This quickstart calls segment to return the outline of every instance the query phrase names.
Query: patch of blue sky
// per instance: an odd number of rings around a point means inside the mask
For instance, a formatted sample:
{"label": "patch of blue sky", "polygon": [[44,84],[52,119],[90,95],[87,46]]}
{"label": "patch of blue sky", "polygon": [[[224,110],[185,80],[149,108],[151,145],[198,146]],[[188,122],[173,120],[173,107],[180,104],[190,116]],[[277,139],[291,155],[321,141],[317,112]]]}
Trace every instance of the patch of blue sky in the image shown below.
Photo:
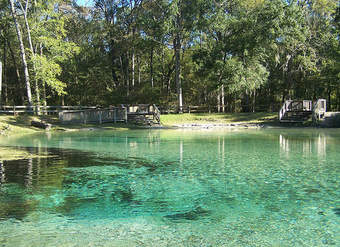
{"label": "patch of blue sky", "polygon": [[94,0],[76,0],[77,4],[80,6],[93,7],[94,5]]}

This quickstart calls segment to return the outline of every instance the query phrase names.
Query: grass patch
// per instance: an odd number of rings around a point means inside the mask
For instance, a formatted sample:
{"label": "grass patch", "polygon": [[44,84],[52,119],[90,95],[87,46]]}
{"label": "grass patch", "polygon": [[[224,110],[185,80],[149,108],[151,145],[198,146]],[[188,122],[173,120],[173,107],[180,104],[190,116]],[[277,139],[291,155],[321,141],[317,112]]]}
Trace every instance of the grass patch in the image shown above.
{"label": "grass patch", "polygon": [[12,115],[0,115],[0,135],[17,135],[30,134],[41,131],[45,131],[45,130],[31,126],[31,121],[44,121],[48,123],[52,124],[52,131],[75,131],[83,129],[92,129],[115,130],[124,130],[140,128],[142,127],[131,124],[121,123],[112,124],[114,123],[94,124],[61,124],[57,116],[52,115],[42,116],[37,116],[27,115],[23,114],[23,115],[14,116]]}
{"label": "grass patch", "polygon": [[30,122],[35,119],[33,116],[22,115],[20,116],[14,116],[2,115],[4,116],[0,116],[0,135],[7,135],[16,133],[17,134],[26,134],[33,133],[38,130],[36,128],[30,126]]}
{"label": "grass patch", "polygon": [[161,121],[163,125],[168,126],[182,124],[194,123],[198,123],[207,124],[207,123],[214,124],[219,124],[242,123],[273,123],[271,124],[277,123],[277,113],[264,113],[212,113],[211,114],[207,113],[197,113],[173,114],[161,115]]}

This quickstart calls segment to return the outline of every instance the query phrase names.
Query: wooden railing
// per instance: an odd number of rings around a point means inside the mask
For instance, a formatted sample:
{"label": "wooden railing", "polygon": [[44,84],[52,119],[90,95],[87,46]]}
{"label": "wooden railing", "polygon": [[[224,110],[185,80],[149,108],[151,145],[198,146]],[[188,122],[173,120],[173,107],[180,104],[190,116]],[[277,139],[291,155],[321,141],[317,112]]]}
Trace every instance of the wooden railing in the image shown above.
{"label": "wooden railing", "polygon": [[281,121],[285,116],[287,112],[308,112],[313,113],[313,119],[316,120],[320,120],[324,115],[326,111],[326,100],[324,99],[319,99],[314,103],[310,100],[286,100],[281,108],[279,112],[279,120]]}
{"label": "wooden railing", "polygon": [[326,110],[326,100],[324,99],[318,99],[313,106],[313,120],[321,120],[325,114]]}
{"label": "wooden railing", "polygon": [[155,124],[155,122],[159,124],[160,122],[160,115],[161,113],[157,106],[154,104],[137,104],[133,105],[124,105],[125,108],[126,106],[128,118],[132,118],[138,116],[141,118],[148,119],[152,118],[152,120]]}
{"label": "wooden railing", "polygon": [[312,112],[313,110],[312,100],[286,100],[281,108],[279,112],[279,121],[281,121],[284,117],[287,112]]}
{"label": "wooden railing", "polygon": [[127,104],[125,105],[121,105],[122,107],[126,107],[128,113],[148,113],[152,114],[155,110],[154,107],[156,106],[153,104]]}
{"label": "wooden railing", "polygon": [[284,117],[286,113],[289,109],[289,106],[292,101],[293,100],[286,100],[281,108],[279,112],[279,121],[281,121],[283,117]]}
{"label": "wooden railing", "polygon": [[153,114],[154,120],[155,120],[159,123],[161,123],[160,117],[161,113],[157,106],[154,104],[153,103],[153,107],[154,111]]}
{"label": "wooden railing", "polygon": [[94,106],[38,106],[40,107],[34,106],[0,106],[0,113],[8,114],[12,114],[14,115],[22,113],[34,114],[38,112],[44,114],[58,114],[59,112],[66,111],[74,111],[85,110],[96,109],[96,107]]}
{"label": "wooden railing", "polygon": [[127,115],[126,108],[124,107],[112,107],[108,109],[94,109],[75,111],[67,111],[59,112],[59,120],[64,124],[71,124],[82,123],[86,124],[91,123],[98,123],[100,124],[110,122],[127,122]]}

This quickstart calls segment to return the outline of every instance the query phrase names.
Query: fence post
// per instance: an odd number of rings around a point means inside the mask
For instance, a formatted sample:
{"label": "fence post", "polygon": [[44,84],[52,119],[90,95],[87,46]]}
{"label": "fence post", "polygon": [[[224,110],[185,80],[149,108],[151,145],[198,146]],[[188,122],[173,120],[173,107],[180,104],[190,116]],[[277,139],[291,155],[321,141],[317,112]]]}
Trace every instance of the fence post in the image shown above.
{"label": "fence post", "polygon": [[16,108],[14,104],[13,109],[13,114],[15,117],[16,113]]}
{"label": "fence post", "polygon": [[99,124],[102,124],[102,110],[100,110],[98,111],[99,117]]}
{"label": "fence post", "polygon": [[125,120],[126,124],[128,119],[127,109],[126,107],[124,113]]}
{"label": "fence post", "polygon": [[84,113],[82,112],[80,112],[81,119],[84,124],[85,122]]}
{"label": "fence post", "polygon": [[113,113],[113,118],[115,124],[117,120],[117,108],[114,108]]}
{"label": "fence post", "polygon": [[60,112],[58,113],[59,117],[59,121],[60,119],[63,124],[64,120],[63,112]]}

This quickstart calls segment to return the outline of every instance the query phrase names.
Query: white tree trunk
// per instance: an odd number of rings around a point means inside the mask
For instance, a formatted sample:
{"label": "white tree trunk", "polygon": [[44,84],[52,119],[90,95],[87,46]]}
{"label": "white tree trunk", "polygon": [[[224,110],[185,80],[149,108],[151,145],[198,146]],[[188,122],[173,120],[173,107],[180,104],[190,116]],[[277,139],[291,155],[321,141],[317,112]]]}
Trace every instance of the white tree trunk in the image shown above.
{"label": "white tree trunk", "polygon": [[[33,72],[36,77],[35,55],[35,52],[33,47],[33,43],[32,43],[30,27],[28,22],[27,15],[29,0],[26,0],[25,7],[24,9],[20,1],[19,2],[21,9],[23,13],[26,29],[27,33],[27,37],[30,49],[33,59]],[[36,103],[37,109],[36,107],[37,113],[36,111],[37,115],[40,115],[40,92],[37,78],[34,78],[34,82],[36,95]]]}
{"label": "white tree trunk", "polygon": [[28,102],[31,107],[32,105],[31,87],[30,82],[28,68],[25,52],[25,49],[22,37],[20,24],[19,24],[14,6],[14,2],[13,0],[9,0],[11,7],[11,13],[15,24],[17,35],[19,41],[20,47],[20,52],[23,65],[24,75],[27,93]]}
{"label": "white tree trunk", "polygon": [[[46,89],[46,85],[45,81],[42,81],[42,89],[43,93],[42,91],[43,96],[42,94],[43,98],[43,104],[45,107],[45,111],[46,109],[47,104]],[[40,44],[40,56],[44,55],[43,54],[43,47],[41,43]]]}
{"label": "white tree trunk", "polygon": [[224,86],[222,83],[221,88],[221,99],[222,111],[224,114],[225,110],[225,95]]}
{"label": "white tree trunk", "polygon": [[217,111],[219,114],[221,106],[220,103],[221,102],[220,97],[220,88],[218,88],[217,91]]}
{"label": "white tree trunk", "polygon": [[135,52],[133,47],[132,58],[132,72],[131,70],[132,75],[132,79],[131,83],[132,89],[135,85]]}
{"label": "white tree trunk", "polygon": [[153,59],[154,49],[152,46],[150,53],[150,80],[151,86],[153,89],[154,85],[154,81],[153,70]]}
{"label": "white tree trunk", "polygon": [[140,66],[141,67],[139,54],[137,52],[136,57],[137,68],[138,80],[138,85],[142,84],[141,83],[141,70]]}
{"label": "white tree trunk", "polygon": [[[177,30],[176,33],[174,45],[175,51],[175,78],[177,91],[178,97],[178,110],[180,113],[183,112],[183,105],[182,94],[181,75],[181,64],[180,60],[181,42],[180,32],[181,31]],[[177,27],[179,30],[180,22],[180,16],[178,13],[177,18]]]}
{"label": "white tree trunk", "polygon": [[131,83],[132,89],[135,85],[135,46],[134,42],[135,34],[135,28],[133,28],[132,35],[133,36],[132,53],[131,64],[132,62],[131,69]]}

